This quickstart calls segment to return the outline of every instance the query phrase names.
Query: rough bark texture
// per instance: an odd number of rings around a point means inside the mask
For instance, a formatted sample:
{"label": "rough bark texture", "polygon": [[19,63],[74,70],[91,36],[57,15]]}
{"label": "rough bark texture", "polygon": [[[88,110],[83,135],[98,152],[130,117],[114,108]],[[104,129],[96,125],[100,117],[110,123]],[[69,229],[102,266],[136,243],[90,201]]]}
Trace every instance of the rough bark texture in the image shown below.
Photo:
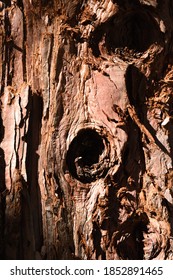
{"label": "rough bark texture", "polygon": [[50,0],[9,0],[0,2],[0,94],[1,106],[0,131],[0,257],[9,259],[173,259],[173,88],[173,7],[172,0],[104,0],[100,1],[92,0]]}

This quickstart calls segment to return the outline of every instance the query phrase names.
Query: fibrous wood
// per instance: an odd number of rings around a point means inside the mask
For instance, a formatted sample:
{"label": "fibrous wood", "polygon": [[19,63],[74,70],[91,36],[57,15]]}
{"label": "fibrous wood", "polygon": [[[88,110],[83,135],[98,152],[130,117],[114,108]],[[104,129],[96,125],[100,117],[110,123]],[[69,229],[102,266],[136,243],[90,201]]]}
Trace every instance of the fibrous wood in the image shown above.
{"label": "fibrous wood", "polygon": [[173,162],[173,105],[173,63],[172,59],[173,55],[173,6],[170,0],[139,0],[67,1],[15,0],[13,1],[0,1],[0,92],[1,96],[0,141],[0,257],[9,259],[173,259]]}

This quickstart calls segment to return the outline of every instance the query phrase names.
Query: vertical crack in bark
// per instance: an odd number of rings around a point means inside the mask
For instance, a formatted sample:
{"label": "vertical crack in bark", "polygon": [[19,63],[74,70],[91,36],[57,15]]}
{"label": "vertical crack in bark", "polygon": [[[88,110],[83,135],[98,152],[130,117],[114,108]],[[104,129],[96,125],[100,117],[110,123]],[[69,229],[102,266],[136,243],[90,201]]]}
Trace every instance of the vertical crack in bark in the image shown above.
{"label": "vertical crack in bark", "polygon": [[[5,226],[5,189],[6,189],[5,184],[5,166],[4,153],[3,149],[0,148],[0,259],[2,259],[4,258],[5,250],[4,236]],[[2,119],[0,114],[0,140],[1,142],[4,136],[4,129]]]}
{"label": "vertical crack in bark", "polygon": [[53,34],[49,34],[47,33],[43,39],[42,46],[42,62],[43,66],[42,70],[42,74],[44,78],[43,81],[43,98],[44,106],[43,110],[44,110],[43,114],[44,118],[46,118],[48,119],[49,110],[50,102],[50,89],[51,91],[50,79],[51,63],[54,40]]}
{"label": "vertical crack in bark", "polygon": [[27,74],[26,70],[27,72],[26,61],[26,52],[27,36],[27,31],[26,18],[25,13],[23,0],[18,0],[18,5],[21,9],[23,17],[23,39],[22,50],[22,54],[23,70],[23,81],[26,82],[27,80]]}
{"label": "vertical crack in bark", "polygon": [[5,66],[4,51],[5,53],[5,6],[3,3],[2,7],[1,16],[0,14],[1,18],[0,37],[0,65],[1,63],[0,68],[1,68],[0,71],[0,95],[2,95],[4,88]]}
{"label": "vertical crack in bark", "polygon": [[12,49],[12,44],[11,31],[11,27],[8,15],[8,11],[9,10],[5,9],[5,17],[4,22],[5,36],[4,53],[4,77],[3,75],[4,86],[7,86],[12,84],[13,68],[11,70],[12,72],[10,73],[10,62],[12,58],[11,59]]}
{"label": "vertical crack in bark", "polygon": [[38,148],[40,143],[41,131],[41,121],[42,117],[43,105],[42,97],[36,95],[30,96],[30,114],[29,125],[27,133],[27,139],[26,137],[27,145],[26,166],[27,178],[29,190],[30,198],[32,202],[31,207],[33,222],[34,230],[33,228],[35,241],[36,250],[40,251],[42,244],[42,221],[41,214],[42,216],[41,197],[40,190],[38,180],[38,163],[39,159]]}

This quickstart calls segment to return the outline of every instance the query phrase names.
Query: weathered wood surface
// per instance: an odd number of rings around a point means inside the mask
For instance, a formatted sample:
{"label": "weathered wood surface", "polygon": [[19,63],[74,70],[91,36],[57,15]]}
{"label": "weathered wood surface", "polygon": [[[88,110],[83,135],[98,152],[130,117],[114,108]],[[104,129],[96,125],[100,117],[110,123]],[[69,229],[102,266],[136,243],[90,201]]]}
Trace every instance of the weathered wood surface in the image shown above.
{"label": "weathered wood surface", "polygon": [[168,0],[127,0],[79,1],[10,0],[0,2],[0,91],[1,95],[0,142],[0,258],[13,259],[173,259],[173,115],[173,43],[173,3]]}

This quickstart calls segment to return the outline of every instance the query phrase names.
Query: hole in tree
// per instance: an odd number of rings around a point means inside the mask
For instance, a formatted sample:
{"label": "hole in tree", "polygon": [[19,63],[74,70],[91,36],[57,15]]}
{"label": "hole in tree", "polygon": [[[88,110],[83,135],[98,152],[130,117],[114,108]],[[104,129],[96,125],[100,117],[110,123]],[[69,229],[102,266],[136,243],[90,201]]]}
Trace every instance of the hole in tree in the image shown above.
{"label": "hole in tree", "polygon": [[95,170],[96,166],[99,162],[101,156],[104,150],[104,144],[102,138],[95,130],[89,129],[84,129],[86,130],[81,130],[73,140],[71,144],[70,145],[67,155],[66,162],[69,170],[72,176],[76,178],[82,182],[85,183],[93,181],[95,178],[95,172],[93,175],[93,170]]}
{"label": "hole in tree", "polygon": [[152,44],[161,42],[162,36],[159,27],[155,19],[145,12],[130,11],[130,12],[124,14],[120,13],[115,16],[105,23],[99,26],[93,33],[91,37],[90,44],[91,49],[92,48],[93,53],[97,58],[100,54],[99,45],[100,41],[104,44],[108,52],[113,52],[117,49],[124,49],[126,48],[133,51],[138,53],[146,51]]}
{"label": "hole in tree", "polygon": [[123,17],[122,20],[118,18],[113,20],[111,28],[111,32],[107,35],[106,42],[108,49],[113,48],[126,47],[129,49],[131,49],[139,52],[143,52],[148,49],[149,46],[157,41],[157,28],[156,24],[153,19],[148,16],[147,14],[134,12],[130,14]]}

